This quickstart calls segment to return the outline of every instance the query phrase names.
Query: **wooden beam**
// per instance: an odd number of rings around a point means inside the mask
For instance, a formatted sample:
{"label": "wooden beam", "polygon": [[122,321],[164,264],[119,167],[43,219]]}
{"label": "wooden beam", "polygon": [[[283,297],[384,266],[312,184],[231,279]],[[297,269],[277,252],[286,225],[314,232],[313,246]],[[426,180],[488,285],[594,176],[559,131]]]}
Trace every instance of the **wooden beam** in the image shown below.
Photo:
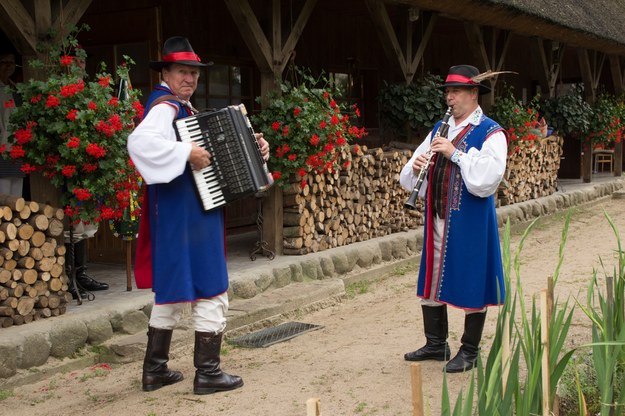
{"label": "wooden beam", "polygon": [[589,55],[588,50],[584,49],[578,49],[578,58],[582,80],[585,86],[584,91],[586,100],[591,104],[595,102],[596,94],[594,85],[594,81],[595,75],[593,74],[593,70],[590,63],[590,59]]}
{"label": "wooden beam", "polygon": [[[542,38],[535,38],[535,41],[531,51],[535,61],[539,61],[539,81],[543,87],[545,87],[548,92],[548,97],[555,97],[555,87],[560,71],[560,64],[563,58],[566,47],[566,45],[559,43],[554,50],[552,41],[545,42]],[[553,52],[555,50],[558,52],[555,60]],[[547,44],[547,48],[545,48],[545,43]]]}
{"label": "wooden beam", "polygon": [[[485,70],[501,71],[504,64],[506,55],[511,38],[511,34],[507,31],[500,31],[503,35],[503,43],[500,51],[498,47],[500,30],[495,28],[491,28],[492,36],[491,34],[490,57],[487,51],[486,44],[484,38],[483,29],[476,24],[468,22],[465,25],[465,31],[469,40],[469,44],[472,49],[474,54]],[[495,98],[495,88],[498,78],[498,76],[489,79],[491,90],[487,98],[487,102],[483,103],[488,106],[494,104]]]}
{"label": "wooden beam", "polygon": [[306,0],[306,1],[284,45],[281,50],[278,61],[279,71],[281,73],[283,72],[293,52],[298,41],[317,2],[317,0]]}
{"label": "wooden beam", "polygon": [[19,0],[2,0],[0,3],[0,23],[4,32],[14,45],[18,53],[22,55],[32,56],[36,54],[37,36],[37,32],[34,20]]}
{"label": "wooden beam", "polygon": [[261,72],[269,72],[274,73],[273,57],[272,48],[247,0],[224,0],[239,30],[255,61]]}
{"label": "wooden beam", "polygon": [[[93,0],[68,0],[64,7],[62,7],[52,26],[53,27],[58,29],[57,35],[54,41],[59,41],[67,35],[67,32],[71,27],[76,25],[82,17]],[[50,0],[46,1],[50,4]]]}
{"label": "wooden beam", "polygon": [[472,22],[465,22],[464,26],[467,37],[469,42],[469,46],[472,50],[473,54],[481,67],[485,70],[492,70],[489,58],[487,53],[483,36],[480,26]]}
{"label": "wooden beam", "polygon": [[401,48],[387,11],[384,4],[381,0],[365,0],[365,4],[375,27],[384,50],[390,62],[396,62],[405,78],[408,78],[409,69],[403,52]]}
{"label": "wooden beam", "polygon": [[50,0],[34,0],[34,17],[36,32],[39,36],[49,31],[52,26],[52,12],[51,7]]}
{"label": "wooden beam", "polygon": [[[438,15],[435,13],[429,13],[429,19],[424,33],[416,53],[410,65],[409,70],[411,75],[408,83],[412,81],[413,78],[416,73],[418,66],[422,59],[425,49],[429,42],[435,25],[437,20]],[[408,54],[405,56],[409,57],[412,55]]]}
{"label": "wooden beam", "polygon": [[[622,59],[619,55],[609,55],[611,72],[614,86],[614,91],[617,96],[625,93],[625,72],[623,66],[621,65]],[[614,163],[614,177],[621,177],[623,172],[623,163],[624,143],[621,139],[621,142],[615,144]]]}
{"label": "wooden beam", "polygon": [[625,93],[625,73],[621,64],[621,57],[617,55],[610,55],[609,57],[611,73],[615,91],[615,94],[618,95]]}

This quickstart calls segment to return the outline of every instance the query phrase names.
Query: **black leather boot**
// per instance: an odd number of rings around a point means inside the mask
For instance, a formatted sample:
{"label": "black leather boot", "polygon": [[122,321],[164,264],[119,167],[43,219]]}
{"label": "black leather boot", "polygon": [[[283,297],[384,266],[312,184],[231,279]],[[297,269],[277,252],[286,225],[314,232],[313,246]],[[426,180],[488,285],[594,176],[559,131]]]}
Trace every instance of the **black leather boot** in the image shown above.
{"label": "black leather boot", "polygon": [[[86,291],[79,285],[75,284],[74,279],[71,268],[74,264],[74,258],[72,249],[70,243],[65,244],[66,249],[65,260],[65,268],[69,281],[68,285],[69,287],[68,291],[72,296],[73,299],[76,300],[80,297],[80,299],[87,299],[88,295]],[[74,246],[78,245],[75,242]]]}
{"label": "black leather boot", "polygon": [[482,313],[474,313],[465,315],[465,322],[464,333],[461,340],[462,345],[455,357],[446,364],[445,371],[448,373],[455,373],[467,371],[475,367],[477,363],[479,351],[479,346],[482,334],[486,316],[486,312]]}
{"label": "black leather boot", "polygon": [[214,393],[220,391],[226,391],[235,389],[243,386],[243,381],[241,377],[227,374],[220,369],[220,352],[223,333],[218,334],[195,331],[195,338],[194,363],[196,370],[194,382],[194,394],[202,395]]}
{"label": "black leather boot", "polygon": [[164,386],[176,383],[184,379],[181,372],[169,370],[167,364],[169,357],[169,352],[173,330],[163,329],[148,327],[148,341],[144,360],[142,381],[143,391],[153,391],[159,389]]}
{"label": "black leather boot", "polygon": [[87,258],[86,255],[86,250],[87,240],[82,240],[74,244],[75,255],[76,263],[75,261],[76,269],[76,281],[79,287],[87,291],[100,291],[109,289],[109,284],[97,281],[91,277],[86,272],[87,268],[86,263]]}
{"label": "black leather boot", "polygon": [[404,354],[405,361],[419,361],[428,360],[445,361],[449,359],[451,355],[450,349],[447,342],[448,328],[447,305],[433,307],[422,305],[424,329],[426,340],[426,345],[415,351]]}

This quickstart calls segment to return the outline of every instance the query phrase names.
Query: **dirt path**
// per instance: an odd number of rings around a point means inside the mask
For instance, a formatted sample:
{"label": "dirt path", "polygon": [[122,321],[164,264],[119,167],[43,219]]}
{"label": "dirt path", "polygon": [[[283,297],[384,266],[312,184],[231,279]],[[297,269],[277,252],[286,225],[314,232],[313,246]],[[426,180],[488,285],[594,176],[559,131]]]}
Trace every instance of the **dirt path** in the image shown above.
{"label": "dirt path", "polygon": [[[343,303],[300,317],[298,321],[324,325],[321,329],[263,349],[241,349],[229,347],[222,356],[224,370],[244,377],[245,387],[232,392],[197,397],[191,393],[193,376],[192,352],[189,347],[172,352],[171,367],[184,371],[185,381],[151,393],[142,393],[140,383],[141,363],[135,363],[110,367],[106,365],[54,376],[44,381],[16,389],[0,402],[0,415],[159,415],[304,416],[306,399],[319,396],[323,416],[354,415],[408,415],[412,412],[409,364],[402,359],[404,353],[423,344],[420,307],[414,295],[416,268],[379,282],[354,286],[351,291],[360,292]],[[612,269],[616,239],[603,213],[604,208],[616,222],[621,233],[625,232],[624,200],[605,199],[595,205],[575,209],[570,228],[564,263],[556,291],[561,300],[572,294],[584,301],[586,288],[594,268],[600,267],[599,257]],[[521,258],[521,272],[524,293],[529,299],[545,287],[547,278],[555,269],[564,220],[562,213],[539,221],[527,240]],[[424,362],[423,369],[425,401],[430,414],[439,414],[442,380],[442,362]],[[570,345],[578,345],[590,339],[589,324],[579,311],[570,333]],[[450,309],[450,342],[453,353],[457,350],[462,330],[463,313]],[[468,375],[449,375],[452,402],[467,381]],[[496,310],[490,310],[482,346],[487,349],[493,336]],[[511,247],[516,250],[522,229],[512,230]]]}

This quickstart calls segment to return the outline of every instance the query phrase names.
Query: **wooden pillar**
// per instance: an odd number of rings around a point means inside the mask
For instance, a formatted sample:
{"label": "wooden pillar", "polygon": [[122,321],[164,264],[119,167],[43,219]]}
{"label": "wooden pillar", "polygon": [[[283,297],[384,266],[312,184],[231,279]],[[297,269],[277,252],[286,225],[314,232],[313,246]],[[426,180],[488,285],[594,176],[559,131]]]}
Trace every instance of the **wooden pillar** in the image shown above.
{"label": "wooden pillar", "polygon": [[[277,255],[283,255],[283,212],[282,189],[280,186],[272,186],[263,201],[262,214],[263,212],[263,235],[265,240],[272,251]],[[262,103],[263,109],[267,104],[265,101],[270,91],[274,91],[277,87],[276,80],[273,72],[261,72],[261,96],[264,98]],[[270,149],[274,149],[270,143]]]}
{"label": "wooden pillar", "polygon": [[[625,93],[625,73],[622,65],[621,64],[621,57],[617,55],[610,55],[610,65],[613,81],[615,88],[615,94],[618,96]],[[614,158],[614,176],[621,177],[623,173],[623,150],[624,144],[622,140],[615,145]],[[620,122],[624,123],[625,119]]]}

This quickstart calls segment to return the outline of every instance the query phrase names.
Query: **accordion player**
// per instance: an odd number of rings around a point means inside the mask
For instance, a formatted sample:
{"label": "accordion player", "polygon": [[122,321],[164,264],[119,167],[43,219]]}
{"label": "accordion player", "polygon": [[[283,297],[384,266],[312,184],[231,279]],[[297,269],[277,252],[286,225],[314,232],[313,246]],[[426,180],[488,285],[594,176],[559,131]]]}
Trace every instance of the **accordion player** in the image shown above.
{"label": "accordion player", "polygon": [[174,121],[174,129],[179,140],[196,144],[212,154],[212,163],[205,168],[193,171],[193,176],[201,203],[206,211],[221,207],[229,203],[247,196],[263,192],[272,187],[273,179],[262,156],[244,105],[239,104],[212,111],[199,113]]}

